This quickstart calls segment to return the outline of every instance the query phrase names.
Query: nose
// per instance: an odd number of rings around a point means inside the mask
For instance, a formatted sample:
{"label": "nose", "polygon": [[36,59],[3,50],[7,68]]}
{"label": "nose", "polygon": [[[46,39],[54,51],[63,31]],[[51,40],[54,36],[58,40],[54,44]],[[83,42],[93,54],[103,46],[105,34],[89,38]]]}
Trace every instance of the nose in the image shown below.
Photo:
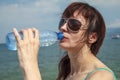
{"label": "nose", "polygon": [[62,32],[66,32],[67,30],[67,23],[64,23],[60,28],[61,33]]}

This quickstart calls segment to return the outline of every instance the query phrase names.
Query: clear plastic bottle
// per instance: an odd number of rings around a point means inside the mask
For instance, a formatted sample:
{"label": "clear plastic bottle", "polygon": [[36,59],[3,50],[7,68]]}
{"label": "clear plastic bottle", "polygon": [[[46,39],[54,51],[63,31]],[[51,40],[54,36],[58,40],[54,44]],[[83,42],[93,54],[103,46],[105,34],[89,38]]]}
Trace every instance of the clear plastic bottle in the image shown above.
{"label": "clear plastic bottle", "polygon": [[[62,40],[64,37],[62,32],[58,32],[58,33],[53,31],[47,30],[43,30],[41,31],[40,32],[40,45],[41,47],[48,46],[52,45],[53,44],[57,42],[55,41]],[[17,50],[17,45],[16,47],[17,43],[13,32],[10,33],[9,32],[6,36],[6,45],[9,50]],[[19,32],[19,34],[23,40],[23,36],[22,32]]]}

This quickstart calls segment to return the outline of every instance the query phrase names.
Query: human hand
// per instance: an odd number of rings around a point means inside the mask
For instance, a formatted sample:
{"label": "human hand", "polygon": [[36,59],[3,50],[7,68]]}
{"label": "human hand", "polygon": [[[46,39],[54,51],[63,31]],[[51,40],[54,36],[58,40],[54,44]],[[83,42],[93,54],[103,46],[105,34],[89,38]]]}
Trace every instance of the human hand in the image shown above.
{"label": "human hand", "polygon": [[38,66],[38,53],[40,44],[39,37],[39,31],[38,30],[34,28],[24,29],[22,31],[23,35],[23,39],[21,39],[20,35],[19,35],[17,30],[14,28],[13,30],[15,37],[17,41],[18,53],[19,62],[22,69],[29,68],[27,67],[32,68],[34,68],[32,67]]}

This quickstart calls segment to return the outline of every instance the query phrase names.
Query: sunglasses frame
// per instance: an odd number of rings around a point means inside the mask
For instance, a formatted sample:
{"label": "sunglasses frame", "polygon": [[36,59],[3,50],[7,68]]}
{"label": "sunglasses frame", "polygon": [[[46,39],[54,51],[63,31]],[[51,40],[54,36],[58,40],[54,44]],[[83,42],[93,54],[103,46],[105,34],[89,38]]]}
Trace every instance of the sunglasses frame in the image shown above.
{"label": "sunglasses frame", "polygon": [[[81,28],[83,29],[81,30],[86,30],[88,28],[84,28],[81,26],[85,26],[86,25],[82,25],[82,24],[79,20],[75,18],[61,18],[60,21],[63,19],[64,21],[62,25],[59,24],[59,30],[66,22],[67,24],[68,25],[66,25],[68,30],[73,33],[77,33],[80,32],[78,31],[82,29]],[[71,19],[73,19],[78,21],[78,23],[79,21],[81,25],[77,31],[75,31],[71,29],[70,28],[68,24],[68,21]]]}

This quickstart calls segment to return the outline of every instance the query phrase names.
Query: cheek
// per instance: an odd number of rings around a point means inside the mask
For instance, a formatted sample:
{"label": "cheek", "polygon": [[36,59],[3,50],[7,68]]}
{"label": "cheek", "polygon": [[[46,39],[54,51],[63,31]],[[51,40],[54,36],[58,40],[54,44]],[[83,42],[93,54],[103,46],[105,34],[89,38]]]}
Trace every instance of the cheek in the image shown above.
{"label": "cheek", "polygon": [[70,42],[75,43],[79,42],[80,41],[80,37],[78,36],[74,36],[76,37],[72,37],[70,40]]}
{"label": "cheek", "polygon": [[64,39],[61,43],[60,41],[60,47],[66,50],[73,48],[78,48],[82,47],[82,46],[84,43],[82,39],[83,39],[83,36],[80,36],[80,34],[75,34],[77,35],[70,35],[70,36],[68,39]]}
{"label": "cheek", "polygon": [[64,42],[60,42],[60,47],[66,50],[72,48],[77,47],[75,46],[79,45],[80,42],[79,37],[72,37],[68,39],[63,41]]}
{"label": "cheek", "polygon": [[78,35],[71,37],[70,41],[70,45],[73,47],[82,47],[85,42],[84,41],[84,36],[82,35]]}
{"label": "cheek", "polygon": [[81,41],[81,37],[80,34],[75,34],[77,35],[72,35],[70,39],[71,44],[76,44],[80,42]]}

